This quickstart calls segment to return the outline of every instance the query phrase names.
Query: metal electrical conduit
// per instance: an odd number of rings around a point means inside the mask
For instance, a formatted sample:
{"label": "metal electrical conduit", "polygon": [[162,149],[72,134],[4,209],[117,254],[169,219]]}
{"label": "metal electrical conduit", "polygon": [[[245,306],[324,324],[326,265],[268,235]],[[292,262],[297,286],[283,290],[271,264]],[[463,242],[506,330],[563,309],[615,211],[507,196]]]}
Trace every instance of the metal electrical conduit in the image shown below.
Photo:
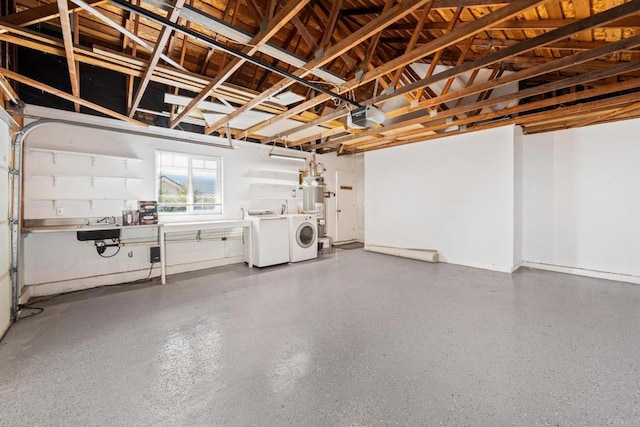
{"label": "metal electrical conduit", "polygon": [[20,273],[19,268],[19,257],[21,246],[20,220],[22,213],[22,163],[24,144],[27,136],[35,129],[48,125],[63,125],[117,132],[139,136],[144,136],[199,145],[229,149],[234,148],[230,139],[228,145],[195,140],[178,136],[170,136],[155,132],[152,127],[139,130],[122,128],[115,126],[81,123],[56,119],[41,119],[24,126],[15,136],[12,142],[13,154],[13,175],[11,225],[11,262],[12,302],[12,319],[15,323],[18,319]]}
{"label": "metal electrical conduit", "polygon": [[[108,0],[112,3],[117,5],[123,9],[148,19],[184,35],[192,38],[206,45],[211,48],[215,48],[286,78],[290,79],[316,91],[321,92],[331,97],[352,105],[356,107],[362,107],[359,103],[349,98],[306,80],[300,77],[280,69],[241,51],[231,48],[220,42],[212,38],[197,32],[189,28],[181,26],[161,16],[154,14],[143,8],[132,4],[124,0]],[[78,1],[70,0],[76,3]]]}

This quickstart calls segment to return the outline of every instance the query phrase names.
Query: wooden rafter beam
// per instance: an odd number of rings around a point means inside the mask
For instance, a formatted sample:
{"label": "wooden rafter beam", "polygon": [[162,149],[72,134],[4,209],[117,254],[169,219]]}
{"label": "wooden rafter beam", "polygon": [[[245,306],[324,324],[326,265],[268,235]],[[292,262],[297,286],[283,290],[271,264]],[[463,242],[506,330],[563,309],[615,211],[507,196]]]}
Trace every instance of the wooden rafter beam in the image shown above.
{"label": "wooden rafter beam", "polygon": [[327,45],[330,39],[336,24],[339,14],[342,3],[342,0],[335,0],[332,2],[332,6],[323,36],[319,44],[319,49],[324,49]]}
{"label": "wooden rafter beam", "polygon": [[[449,9],[456,8],[460,6],[465,7],[499,7],[509,3],[508,1],[502,0],[435,0],[432,7],[434,9]],[[383,7],[356,7],[358,8],[346,9],[341,10],[341,16],[345,17],[363,15],[374,14],[376,15],[382,12]]]}
{"label": "wooden rafter beam", "polygon": [[[66,0],[57,0],[60,21],[66,56],[70,82],[73,96],[80,99],[80,87],[77,70],[77,65],[75,60],[73,47],[74,45],[70,19],[69,18],[69,12],[67,2]],[[75,101],[74,106],[76,112],[80,112],[80,104]]]}
{"label": "wooden rafter beam", "polygon": [[516,82],[555,71],[572,66],[593,60],[616,52],[622,48],[626,49],[640,46],[640,35],[610,43],[605,46],[587,51],[580,52],[569,56],[564,57],[515,72],[497,79],[477,84],[467,88],[439,96],[437,98],[421,102],[416,105],[401,109],[395,111],[392,115],[396,115],[398,111],[414,112],[425,109],[439,103],[447,102]]}
{"label": "wooden rafter beam", "polygon": [[[425,4],[428,0],[409,0],[404,3],[393,8],[376,18],[325,51],[323,56],[312,60],[308,62],[300,69],[293,73],[298,77],[303,77],[310,73],[314,68],[319,67],[329,62],[370,37],[382,31],[385,27],[406,16]],[[210,134],[226,124],[229,121],[293,84],[295,82],[286,78],[276,84],[256,98],[206,129],[206,133]]]}
{"label": "wooden rafter beam", "polygon": [[[163,27],[155,46],[143,77],[139,85],[131,106],[129,110],[129,117],[133,117],[141,101],[153,74],[154,70],[160,59],[166,45],[171,35],[173,30],[167,27]],[[172,8],[167,18],[172,22],[176,22],[184,5],[185,0],[175,0]]]}
{"label": "wooden rafter beam", "polygon": [[[413,30],[411,38],[409,39],[404,53],[406,54],[414,49],[421,34],[435,0],[433,0],[427,4],[420,14],[416,26]],[[390,86],[395,89],[405,68],[406,67],[400,67],[395,73],[391,81]]]}
{"label": "wooden rafter beam", "polygon": [[[74,46],[75,58],[81,63],[103,68],[137,78],[142,78],[146,63],[141,59],[118,52],[98,49],[91,49],[81,46]],[[0,34],[0,40],[16,45],[46,53],[64,57],[65,55],[63,43],[60,39],[43,35],[35,31],[24,28],[18,28],[10,26],[12,33]],[[153,74],[152,80],[160,84],[176,87],[193,92],[199,92],[209,83],[209,79],[197,74],[179,70],[159,64]],[[225,99],[231,102],[241,104],[246,102],[257,94],[225,83],[213,92],[214,96]],[[268,103],[263,103],[258,108],[262,111],[278,114],[284,111],[283,107]],[[302,116],[295,119],[305,120]]]}
{"label": "wooden rafter beam", "polygon": [[[581,19],[571,18],[559,19],[553,20],[549,19],[533,20],[525,20],[505,21],[491,28],[493,30],[551,30],[563,27],[581,21]],[[640,27],[640,17],[630,17],[614,22],[605,24],[601,27],[608,28],[624,28],[635,29]],[[443,22],[433,22],[425,25],[425,30],[446,30],[447,23]],[[414,27],[410,24],[397,24],[387,29],[390,31],[403,31],[410,30]]]}
{"label": "wooden rafter beam", "polygon": [[[500,104],[507,103],[527,98],[552,92],[561,89],[578,85],[583,85],[590,82],[605,79],[632,71],[640,69],[640,63],[623,63],[608,70],[603,70],[592,72],[543,85],[500,96],[451,109],[442,114],[438,114],[437,119],[445,119],[459,114]],[[381,132],[392,132],[401,130],[413,125],[423,125],[429,122],[424,116],[407,119],[380,129],[369,130],[355,136],[346,137],[334,141],[334,142],[348,145],[357,143],[357,140],[377,135]],[[615,90],[623,90],[624,83],[621,83],[615,87]],[[479,116],[470,119],[474,121],[480,120]],[[552,102],[558,102],[554,97]],[[504,114],[509,114],[505,111],[500,112]]]}
{"label": "wooden rafter beam", "polygon": [[[243,49],[243,54],[252,55],[273,36],[294,16],[310,1],[308,0],[290,0],[276,15],[269,23],[264,32],[261,32],[252,39],[248,46]],[[183,118],[187,116],[191,111],[215,89],[220,85],[246,61],[240,58],[233,58],[225,67],[189,104],[185,109],[171,121],[170,128],[177,126]]]}
{"label": "wooden rafter beam", "polygon": [[[137,44],[151,52],[153,52],[153,46],[152,46],[144,40],[128,30],[103,13],[93,6],[83,0],[72,0],[72,2],[80,6],[85,11],[112,28],[134,40]],[[168,63],[179,69],[183,69],[184,68],[166,55],[162,54],[162,59]]]}
{"label": "wooden rafter beam", "polygon": [[[381,32],[378,32],[369,39],[368,46],[364,59],[360,66],[361,73],[367,70],[376,50],[378,47]],[[394,4],[396,0],[386,0],[385,5],[381,13],[387,12]]]}
{"label": "wooden rafter beam", "polygon": [[[471,23],[460,27],[449,33],[443,35],[424,45],[420,46],[408,53],[400,56],[366,73],[359,78],[353,79],[341,86],[339,92],[344,93],[354,89],[379,77],[387,74],[447,47],[457,43],[502,21],[508,19],[521,12],[544,2],[546,0],[515,0],[508,5]],[[257,125],[248,130],[254,133],[269,125],[292,116],[315,106],[330,99],[328,95],[322,94],[293,108],[282,114]],[[242,136],[246,136],[250,133],[246,132]],[[374,103],[372,99],[367,102]],[[426,85],[420,85],[417,89]]]}
{"label": "wooden rafter beam", "polygon": [[[631,94],[607,99],[590,101],[568,106],[560,106],[550,111],[546,111],[490,122],[478,124],[468,128],[455,131],[415,136],[410,138],[396,139],[387,138],[370,141],[357,147],[349,147],[341,152],[341,155],[351,154],[425,141],[461,134],[469,133],[512,124],[526,126],[530,124],[549,123],[556,121],[564,121],[578,118],[605,110],[616,108],[621,104],[630,103],[637,95]],[[437,129],[441,130],[457,122],[453,122],[437,127],[431,127],[429,133]],[[559,127],[566,128],[566,124]]]}
{"label": "wooden rafter beam", "polygon": [[618,108],[605,114],[599,114],[595,117],[585,120],[581,121],[575,125],[578,127],[581,127],[590,125],[617,117],[622,116],[630,112],[640,109],[640,103],[634,102],[626,107]]}
{"label": "wooden rafter beam", "polygon": [[0,74],[4,75],[5,77],[35,88],[56,96],[71,102],[76,103],[114,118],[122,120],[137,125],[146,127],[146,124],[123,115],[114,111],[60,90],[44,84],[14,72],[0,67]]}
{"label": "wooden rafter beam", "polygon": [[[388,94],[367,100],[362,104],[367,105],[383,102],[430,85],[439,81],[464,74],[480,68],[483,68],[539,47],[565,39],[581,31],[592,28],[636,14],[640,7],[640,0],[631,0],[631,1],[566,26],[521,42],[514,46],[510,46],[461,65],[441,72],[399,88],[392,94]],[[255,133],[263,127],[287,118],[311,108],[320,103],[327,101],[328,97],[321,95],[290,109],[286,112],[250,129]],[[352,80],[343,86],[345,92],[360,82]],[[468,26],[466,25],[454,31],[459,32]],[[341,118],[348,113],[344,112]],[[492,16],[488,14],[485,18]]]}
{"label": "wooden rafter beam", "polygon": [[[430,65],[425,77],[430,77],[434,73],[437,66],[439,64],[441,55],[444,53],[444,48],[439,50],[435,53],[434,57],[431,61]],[[446,31],[450,33],[454,29],[463,10],[462,6],[459,6],[456,10],[453,17],[447,25]],[[418,101],[422,98],[425,88],[425,87],[420,88],[415,96],[415,100]]]}
{"label": "wooden rafter beam", "polygon": [[[60,15],[58,4],[54,2],[9,15],[3,16],[2,20],[7,23],[17,26],[28,26],[58,18]],[[67,1],[67,9],[69,13],[74,13],[81,9],[81,7]],[[107,0],[88,0],[87,3],[93,6],[98,6],[107,2]]]}

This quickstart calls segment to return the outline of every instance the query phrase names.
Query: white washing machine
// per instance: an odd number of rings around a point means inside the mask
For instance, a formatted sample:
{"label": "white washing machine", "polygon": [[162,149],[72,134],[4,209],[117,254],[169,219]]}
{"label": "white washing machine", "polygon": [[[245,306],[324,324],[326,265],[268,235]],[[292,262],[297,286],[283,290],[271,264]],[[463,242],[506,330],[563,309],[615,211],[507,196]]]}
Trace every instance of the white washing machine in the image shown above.
{"label": "white washing machine", "polygon": [[289,262],[297,262],[317,258],[318,253],[317,250],[317,220],[316,215],[304,214],[288,215],[289,223]]}
{"label": "white washing machine", "polygon": [[289,229],[288,218],[284,216],[272,215],[250,215],[245,218],[252,220],[251,234],[252,232],[253,264],[258,267],[262,267],[285,263],[289,262]]}

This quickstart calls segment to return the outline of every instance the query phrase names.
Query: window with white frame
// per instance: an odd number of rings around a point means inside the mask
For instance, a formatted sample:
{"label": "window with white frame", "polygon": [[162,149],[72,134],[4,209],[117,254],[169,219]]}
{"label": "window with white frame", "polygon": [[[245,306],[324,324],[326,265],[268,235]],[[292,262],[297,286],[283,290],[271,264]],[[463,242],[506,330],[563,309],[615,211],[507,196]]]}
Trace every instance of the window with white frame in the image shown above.
{"label": "window with white frame", "polygon": [[159,213],[208,214],[222,214],[222,158],[214,156],[205,156],[163,151],[156,151],[156,191]]}

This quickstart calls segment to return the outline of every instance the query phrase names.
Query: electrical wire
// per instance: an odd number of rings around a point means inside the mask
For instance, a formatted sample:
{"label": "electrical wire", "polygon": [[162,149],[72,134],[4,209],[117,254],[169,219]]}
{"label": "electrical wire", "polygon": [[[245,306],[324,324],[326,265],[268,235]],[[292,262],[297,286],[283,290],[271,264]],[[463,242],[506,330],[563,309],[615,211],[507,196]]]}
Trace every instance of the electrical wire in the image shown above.
{"label": "electrical wire", "polygon": [[41,307],[37,307],[31,306],[27,304],[19,304],[18,307],[19,310],[38,310],[37,312],[29,314],[24,316],[18,317],[17,321],[18,320],[21,320],[26,319],[30,317],[32,317],[42,313],[45,309]]}
{"label": "electrical wire", "polygon": [[152,271],[155,264],[155,262],[152,262],[150,267],[148,275],[144,278],[135,280],[135,281],[125,283],[125,284],[130,283],[140,283],[148,281],[154,279],[150,279],[151,277]]}
{"label": "electrical wire", "polygon": [[104,249],[105,251],[107,246],[103,241],[102,245],[98,245],[96,241],[97,254],[103,258],[110,258],[116,256],[120,251],[121,247],[119,244],[116,252],[112,254],[107,256],[103,255]]}

